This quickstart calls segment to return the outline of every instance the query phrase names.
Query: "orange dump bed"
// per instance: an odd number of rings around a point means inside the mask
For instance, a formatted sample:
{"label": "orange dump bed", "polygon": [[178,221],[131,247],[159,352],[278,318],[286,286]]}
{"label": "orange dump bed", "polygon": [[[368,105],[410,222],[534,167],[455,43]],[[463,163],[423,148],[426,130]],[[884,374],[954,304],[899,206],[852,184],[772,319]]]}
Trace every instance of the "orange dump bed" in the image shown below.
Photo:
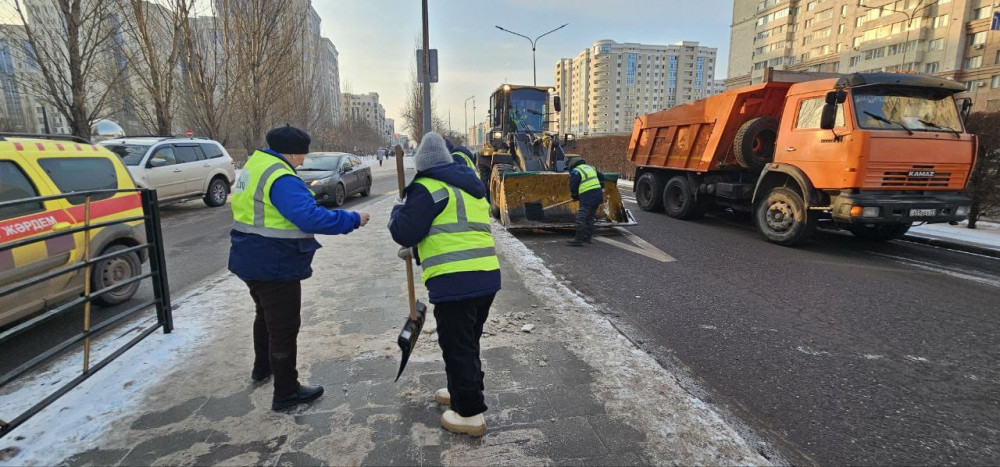
{"label": "orange dump bed", "polygon": [[694,102],[637,118],[628,149],[628,159],[638,166],[668,168],[704,172],[727,166],[738,166],[733,152],[733,140],[741,125],[752,118],[766,116],[780,119],[786,95],[793,83],[783,82],[767,82],[732,90]]}

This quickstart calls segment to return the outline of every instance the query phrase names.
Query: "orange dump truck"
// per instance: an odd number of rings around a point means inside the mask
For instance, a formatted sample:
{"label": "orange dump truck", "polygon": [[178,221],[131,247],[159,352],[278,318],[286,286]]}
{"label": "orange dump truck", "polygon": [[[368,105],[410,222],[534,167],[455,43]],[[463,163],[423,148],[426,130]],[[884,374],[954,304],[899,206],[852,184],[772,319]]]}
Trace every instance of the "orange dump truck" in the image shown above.
{"label": "orange dump truck", "polygon": [[637,118],[629,147],[628,159],[636,164],[635,195],[641,210],[664,211],[671,217],[689,220],[712,209],[727,208],[750,212],[759,231],[770,242],[791,246],[809,237],[820,223],[827,227],[847,229],[859,237],[878,241],[901,237],[914,222],[947,222],[965,220],[972,200],[961,194],[973,167],[977,146],[976,137],[965,132],[963,122],[972,101],[955,97],[966,89],[961,83],[922,75],[887,73],[869,73],[819,79],[798,74],[799,82],[774,80],[728,91],[702,100]]}

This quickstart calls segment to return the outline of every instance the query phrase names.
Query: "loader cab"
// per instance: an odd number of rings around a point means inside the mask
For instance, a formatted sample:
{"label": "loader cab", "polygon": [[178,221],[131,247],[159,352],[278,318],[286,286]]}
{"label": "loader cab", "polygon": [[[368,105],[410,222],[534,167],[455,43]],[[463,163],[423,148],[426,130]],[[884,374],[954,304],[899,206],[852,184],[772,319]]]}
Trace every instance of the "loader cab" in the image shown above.
{"label": "loader cab", "polygon": [[491,98],[491,108],[490,112],[492,129],[491,138],[496,146],[502,141],[506,142],[508,134],[541,134],[548,130],[548,126],[550,110],[550,96],[548,88],[527,86],[503,85],[494,92]]}

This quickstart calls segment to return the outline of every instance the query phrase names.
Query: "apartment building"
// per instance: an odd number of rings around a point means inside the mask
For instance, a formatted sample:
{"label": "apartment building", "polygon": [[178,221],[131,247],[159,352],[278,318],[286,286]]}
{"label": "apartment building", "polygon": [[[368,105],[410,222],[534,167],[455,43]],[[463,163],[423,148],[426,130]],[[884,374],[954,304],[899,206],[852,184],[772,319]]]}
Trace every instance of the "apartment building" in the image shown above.
{"label": "apartment building", "polygon": [[392,133],[387,133],[387,127],[384,107],[379,103],[379,94],[375,92],[371,92],[364,94],[342,93],[341,103],[342,109],[341,119],[351,119],[355,121],[361,121],[366,123],[377,131],[384,138]]}
{"label": "apartment building", "polygon": [[926,73],[965,83],[974,101],[974,110],[1000,110],[1000,30],[1000,0],[748,0],[734,0],[727,87],[734,87],[762,81],[765,68],[841,73],[883,71],[902,71]]}
{"label": "apartment building", "polygon": [[635,117],[703,98],[716,92],[715,76],[717,49],[686,41],[670,45],[655,45],[632,43],[619,43],[609,40],[600,40],[574,57],[560,59],[555,66],[555,88],[562,101],[562,109],[557,118],[559,131],[587,135],[623,133],[631,132]]}

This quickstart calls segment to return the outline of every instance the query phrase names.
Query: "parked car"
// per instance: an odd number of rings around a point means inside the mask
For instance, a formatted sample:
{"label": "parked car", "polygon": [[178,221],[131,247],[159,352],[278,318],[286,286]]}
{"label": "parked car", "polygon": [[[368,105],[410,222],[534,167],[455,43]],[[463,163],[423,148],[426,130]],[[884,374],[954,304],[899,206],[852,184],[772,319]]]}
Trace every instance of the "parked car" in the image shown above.
{"label": "parked car", "polygon": [[306,183],[314,194],[315,199],[322,204],[328,204],[336,207],[342,205],[347,197],[358,194],[365,198],[370,195],[372,183],[371,169],[357,156],[352,154],[335,152],[308,153],[303,164],[295,170]]}
{"label": "parked car", "polygon": [[221,143],[206,139],[155,137],[128,137],[103,141],[99,144],[119,155],[138,186],[157,190],[159,201],[179,201],[202,198],[209,207],[219,207],[225,205],[232,185],[235,180],[235,163]]}
{"label": "parked car", "polygon": [[[126,167],[114,153],[71,137],[61,140],[38,139],[0,135],[0,203],[91,190],[126,190],[136,188]],[[147,260],[146,250],[139,250],[98,263],[88,278],[83,269],[60,275],[7,296],[0,297],[0,328],[83,294],[85,279],[90,281],[92,291],[98,291],[141,275],[142,264]],[[85,214],[85,199],[82,195],[0,207],[0,246],[82,226]],[[0,252],[0,289],[78,263],[84,258],[86,241],[83,232],[76,232]],[[92,229],[90,245],[92,256],[101,256],[146,243],[145,227],[141,220]],[[96,194],[91,199],[91,223],[99,223],[143,215],[139,192]],[[140,285],[135,282],[111,291],[94,300],[98,305],[113,305],[130,300]]]}

